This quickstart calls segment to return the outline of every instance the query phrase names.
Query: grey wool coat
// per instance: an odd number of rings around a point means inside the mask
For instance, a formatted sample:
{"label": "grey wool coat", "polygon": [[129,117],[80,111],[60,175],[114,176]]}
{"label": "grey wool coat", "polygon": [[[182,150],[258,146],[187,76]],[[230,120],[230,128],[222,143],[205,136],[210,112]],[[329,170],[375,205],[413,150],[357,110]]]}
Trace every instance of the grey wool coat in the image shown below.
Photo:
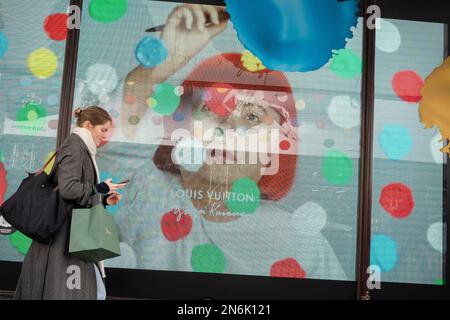
{"label": "grey wool coat", "polygon": [[[16,290],[15,299],[33,300],[38,299],[72,299],[79,300],[90,299],[95,300],[97,296],[97,288],[94,264],[83,261],[68,254],[71,215],[71,211],[62,226],[48,245],[33,241],[22,265],[22,272]],[[66,139],[58,152],[51,172],[54,182],[58,182],[60,197],[74,202],[76,209],[97,204],[102,201],[102,197],[93,186],[97,181],[94,165],[86,145],[78,135],[73,134]],[[80,277],[75,279],[77,272]]]}

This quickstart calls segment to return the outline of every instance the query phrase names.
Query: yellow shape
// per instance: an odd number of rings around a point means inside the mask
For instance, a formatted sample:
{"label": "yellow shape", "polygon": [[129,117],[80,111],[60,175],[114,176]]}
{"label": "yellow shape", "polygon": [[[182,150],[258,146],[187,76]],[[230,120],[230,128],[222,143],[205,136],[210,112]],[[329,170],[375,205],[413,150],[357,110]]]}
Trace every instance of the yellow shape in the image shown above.
{"label": "yellow shape", "polygon": [[[47,166],[44,171],[49,175],[51,171],[55,161],[55,157]],[[47,156],[44,162],[44,164],[52,157],[55,152],[50,152]]]}
{"label": "yellow shape", "polygon": [[261,71],[266,69],[261,60],[250,52],[251,51],[246,50],[242,53],[241,60],[241,61],[243,65],[248,71],[252,72],[256,72]]}
{"label": "yellow shape", "polygon": [[[445,139],[450,140],[450,58],[447,58],[445,62],[431,73],[425,80],[425,84],[421,90],[422,99],[419,106],[419,113],[420,121],[424,124],[426,128],[438,127],[441,135]],[[450,144],[441,149],[441,152],[450,154]]]}
{"label": "yellow shape", "polygon": [[52,76],[56,71],[58,64],[58,58],[52,50],[44,48],[41,48],[34,51],[28,56],[27,63],[29,69],[32,74],[36,77],[40,79],[46,79]]}

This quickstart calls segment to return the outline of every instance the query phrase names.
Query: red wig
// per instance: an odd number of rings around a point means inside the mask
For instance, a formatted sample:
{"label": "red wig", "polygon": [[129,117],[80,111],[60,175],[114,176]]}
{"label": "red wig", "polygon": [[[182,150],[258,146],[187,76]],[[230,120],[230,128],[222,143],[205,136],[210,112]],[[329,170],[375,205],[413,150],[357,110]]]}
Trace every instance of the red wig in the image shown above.
{"label": "red wig", "polygon": [[[192,121],[192,101],[199,92],[198,88],[205,90],[212,87],[219,87],[257,91],[262,91],[264,95],[264,101],[281,106],[287,112],[292,123],[296,123],[297,117],[294,98],[288,81],[283,73],[266,69],[259,72],[250,72],[243,67],[240,53],[228,53],[221,55],[210,57],[198,65],[187,77],[183,83],[184,93],[177,111],[185,114],[182,122],[174,120],[170,117],[164,117],[164,125],[165,137],[170,137],[172,131],[185,125]],[[279,153],[279,169],[274,175],[264,175],[258,184],[261,194],[261,198],[276,201],[286,196],[293,184],[295,175],[297,159],[297,146],[293,146],[295,152],[288,154]],[[153,156],[153,161],[158,169],[178,173],[180,168],[171,161],[171,152],[174,146],[168,145],[160,145]]]}

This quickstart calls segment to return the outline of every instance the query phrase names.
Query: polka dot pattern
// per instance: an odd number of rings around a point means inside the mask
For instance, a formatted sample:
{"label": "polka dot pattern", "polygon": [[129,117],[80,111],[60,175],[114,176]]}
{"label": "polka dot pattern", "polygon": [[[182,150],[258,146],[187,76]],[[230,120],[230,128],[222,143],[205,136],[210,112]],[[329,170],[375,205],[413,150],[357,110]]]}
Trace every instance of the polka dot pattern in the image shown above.
{"label": "polka dot pattern", "polygon": [[180,103],[180,96],[176,95],[174,91],[175,87],[172,85],[165,83],[155,86],[154,93],[151,98],[153,98],[152,103],[154,104],[153,111],[161,115],[165,115],[166,116],[171,115],[175,112],[178,107]]}
{"label": "polka dot pattern", "polygon": [[49,78],[54,75],[57,69],[58,65],[58,59],[56,55],[52,50],[45,48],[41,48],[32,52],[28,57],[27,62],[28,68],[33,75],[37,78],[41,79],[45,79]]}
{"label": "polka dot pattern", "polygon": [[250,214],[254,213],[260,204],[260,191],[258,185],[252,180],[248,178],[243,178],[236,180],[233,184],[229,196],[225,201],[227,206],[232,213],[241,214]]}
{"label": "polka dot pattern", "polygon": [[376,234],[372,234],[371,245],[370,264],[379,266],[380,270],[383,272],[388,272],[394,269],[397,263],[398,259],[398,254],[397,245],[396,241],[392,238],[386,235]]}
{"label": "polka dot pattern", "polygon": [[399,219],[408,217],[414,209],[414,200],[411,189],[407,186],[403,184],[399,183],[393,183],[384,187],[382,190],[379,201],[384,210],[394,217]]}
{"label": "polka dot pattern", "polygon": [[198,245],[193,248],[191,258],[191,263],[193,271],[199,272],[220,273],[224,273],[226,266],[226,260],[224,254],[221,249],[217,246],[213,244],[204,244],[202,245]]}
{"label": "polka dot pattern", "polygon": [[167,49],[164,44],[160,39],[152,37],[144,37],[138,44],[136,48],[135,53],[136,58],[141,65],[148,68],[152,68],[162,63],[166,58],[168,54]]}
{"label": "polka dot pattern", "polygon": [[270,272],[270,276],[274,277],[297,278],[306,278],[306,272],[298,262],[293,258],[288,258],[275,262],[271,267]]}
{"label": "polka dot pattern", "polygon": [[191,216],[183,209],[179,208],[170,211],[162,216],[161,223],[161,229],[163,234],[168,241],[177,241],[183,239],[188,236],[191,231],[193,222]]}
{"label": "polka dot pattern", "polygon": [[68,15],[64,13],[59,13],[50,15],[45,19],[44,24],[44,29],[49,38],[56,41],[61,41],[66,40],[68,28],[67,27]]}
{"label": "polka dot pattern", "polygon": [[91,18],[95,21],[101,23],[110,23],[118,20],[122,18],[126,14],[128,7],[127,0],[91,0],[89,4],[89,13]]}
{"label": "polka dot pattern", "polygon": [[400,99],[406,102],[411,103],[416,103],[421,100],[421,96],[420,91],[424,85],[424,82],[420,75],[418,75],[415,71],[409,70],[404,71],[400,71],[394,74],[392,81],[392,86],[394,91]]}

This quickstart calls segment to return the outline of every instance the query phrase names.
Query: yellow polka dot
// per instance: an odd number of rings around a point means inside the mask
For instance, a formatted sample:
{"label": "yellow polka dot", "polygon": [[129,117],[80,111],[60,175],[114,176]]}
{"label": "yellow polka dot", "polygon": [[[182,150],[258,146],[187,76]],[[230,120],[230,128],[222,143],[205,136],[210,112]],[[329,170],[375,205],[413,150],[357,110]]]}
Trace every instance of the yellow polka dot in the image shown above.
{"label": "yellow polka dot", "polygon": [[27,63],[29,69],[32,74],[36,77],[40,79],[46,79],[53,76],[57,69],[58,63],[58,58],[52,50],[44,48],[41,48],[34,51],[28,56]]}

